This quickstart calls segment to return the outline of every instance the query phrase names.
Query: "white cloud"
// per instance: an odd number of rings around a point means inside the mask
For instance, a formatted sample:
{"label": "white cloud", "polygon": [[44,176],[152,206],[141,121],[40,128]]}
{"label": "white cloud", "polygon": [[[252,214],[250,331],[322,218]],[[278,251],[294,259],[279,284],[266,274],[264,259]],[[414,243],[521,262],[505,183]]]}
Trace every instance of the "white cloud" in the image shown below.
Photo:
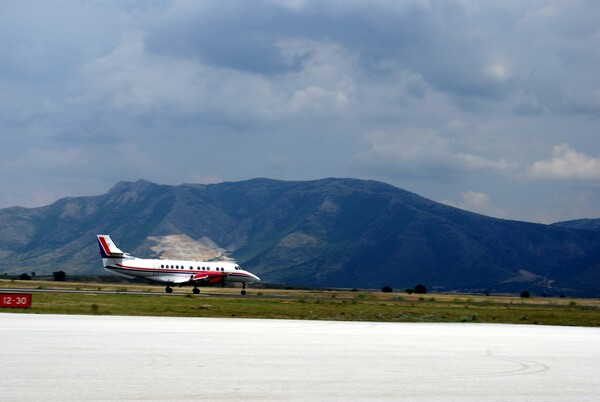
{"label": "white cloud", "polygon": [[579,180],[600,180],[600,158],[594,158],[572,149],[566,142],[553,148],[553,158],[550,160],[537,161],[527,168],[527,176],[534,179]]}
{"label": "white cloud", "polygon": [[342,47],[333,43],[295,39],[280,40],[277,45],[281,53],[281,57],[291,64],[293,60],[302,60],[300,71],[287,73],[278,83],[287,94],[281,101],[285,102],[288,115],[293,116],[306,116],[336,114],[347,109],[356,90],[356,85],[353,78],[357,73],[358,56],[347,51]]}
{"label": "white cloud", "polygon": [[52,149],[30,148],[22,154],[17,156],[13,159],[7,159],[2,164],[2,170],[7,171],[35,170],[41,173],[51,170],[72,169],[76,169],[86,164],[84,153],[79,149],[72,148],[70,149]]}
{"label": "white cloud", "polygon": [[444,137],[435,130],[406,129],[400,133],[389,133],[381,131],[373,132],[365,135],[365,139],[369,144],[369,149],[358,153],[354,158],[355,168],[369,172],[377,172],[386,176],[421,177],[444,180],[450,177],[455,177],[458,173],[481,171],[507,172],[515,169],[518,164],[502,159],[493,159],[486,156],[463,150],[459,144],[451,138]]}
{"label": "white cloud", "polygon": [[490,205],[491,201],[488,195],[484,193],[472,191],[462,192],[461,196],[467,205],[471,205],[479,207],[483,206]]}
{"label": "white cloud", "polygon": [[448,205],[473,212],[500,218],[506,217],[506,212],[494,205],[490,197],[486,193],[469,190],[460,194],[462,201],[457,203],[447,200],[443,200],[442,202]]}
{"label": "white cloud", "polygon": [[286,157],[278,155],[268,155],[265,161],[265,166],[270,170],[284,170],[289,168],[290,167],[290,163],[288,159]]}
{"label": "white cloud", "polygon": [[44,149],[36,147],[27,150],[13,158],[5,159],[0,165],[2,176],[14,176],[27,177],[36,182],[44,182],[43,177],[47,176],[64,177],[71,177],[83,174],[88,174],[96,179],[103,179],[107,173],[119,174],[124,177],[140,175],[146,173],[152,173],[159,169],[156,165],[136,144],[126,142],[103,146],[100,154],[97,145],[74,147],[60,149],[52,148]]}
{"label": "white cloud", "polygon": [[505,81],[511,77],[511,72],[509,67],[503,64],[499,63],[493,63],[488,65],[485,69],[485,73],[491,78],[498,81]]}
{"label": "white cloud", "polygon": [[300,12],[306,5],[307,1],[305,0],[268,0],[266,1],[275,4],[279,6],[288,8],[293,11],[296,12]]}
{"label": "white cloud", "polygon": [[346,95],[343,91],[329,91],[322,88],[312,86],[304,89],[301,89],[294,93],[290,101],[290,109],[296,113],[322,114],[331,111],[332,107],[334,109],[344,108],[348,103],[348,99]]}

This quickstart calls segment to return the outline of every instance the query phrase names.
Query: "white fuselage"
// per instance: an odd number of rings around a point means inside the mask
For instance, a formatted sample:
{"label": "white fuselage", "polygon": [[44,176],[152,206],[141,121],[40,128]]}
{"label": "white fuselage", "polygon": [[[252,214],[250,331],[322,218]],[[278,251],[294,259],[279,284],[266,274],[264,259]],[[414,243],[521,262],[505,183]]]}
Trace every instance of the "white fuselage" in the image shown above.
{"label": "white fuselage", "polygon": [[124,258],[103,258],[102,261],[105,269],[110,272],[128,277],[138,277],[159,282],[178,284],[205,277],[215,279],[223,279],[228,282],[237,282],[248,283],[261,281],[257,276],[240,268],[237,263],[226,261],[217,261],[209,262],[205,261],[144,259],[126,255]]}

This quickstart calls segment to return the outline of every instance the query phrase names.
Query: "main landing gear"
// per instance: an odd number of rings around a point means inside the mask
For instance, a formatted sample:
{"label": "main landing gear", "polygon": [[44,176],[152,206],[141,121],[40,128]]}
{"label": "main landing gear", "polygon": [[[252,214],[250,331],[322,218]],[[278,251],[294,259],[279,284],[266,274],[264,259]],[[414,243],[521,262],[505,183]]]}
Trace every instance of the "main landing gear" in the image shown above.
{"label": "main landing gear", "polygon": [[[169,294],[173,293],[173,288],[169,285],[168,284],[165,288],[165,292]],[[246,295],[247,293],[245,289],[246,289],[246,283],[242,283],[242,286],[241,295]],[[192,291],[194,295],[195,294],[200,294],[200,290],[199,288],[195,286]]]}

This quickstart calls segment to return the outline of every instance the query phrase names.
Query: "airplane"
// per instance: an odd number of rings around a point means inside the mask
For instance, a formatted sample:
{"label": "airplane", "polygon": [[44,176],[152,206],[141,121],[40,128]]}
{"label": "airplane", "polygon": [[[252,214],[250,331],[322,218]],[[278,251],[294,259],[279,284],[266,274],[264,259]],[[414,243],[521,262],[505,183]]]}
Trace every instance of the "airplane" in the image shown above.
{"label": "airplane", "polygon": [[214,285],[220,283],[223,287],[226,282],[242,282],[242,288],[241,294],[246,295],[246,283],[252,283],[261,281],[259,277],[241,268],[237,263],[228,261],[209,261],[145,259],[135,257],[125,253],[116,246],[109,235],[97,235],[103,266],[106,271],[129,278],[141,278],[156,282],[166,283],[165,293],[173,293],[173,286],[193,285],[193,294],[200,294],[199,285],[204,284]]}

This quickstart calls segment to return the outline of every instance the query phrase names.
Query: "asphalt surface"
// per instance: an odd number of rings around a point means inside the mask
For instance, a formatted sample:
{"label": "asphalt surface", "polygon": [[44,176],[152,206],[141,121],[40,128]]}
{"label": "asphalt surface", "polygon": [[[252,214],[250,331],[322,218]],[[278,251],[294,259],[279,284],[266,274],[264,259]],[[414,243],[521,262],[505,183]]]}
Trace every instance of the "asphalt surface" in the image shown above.
{"label": "asphalt surface", "polygon": [[132,401],[215,400],[311,400],[334,401],[365,400],[430,401],[597,401],[600,394],[600,328],[481,324],[380,323],[233,319],[39,315],[0,312],[0,400],[15,401]]}

